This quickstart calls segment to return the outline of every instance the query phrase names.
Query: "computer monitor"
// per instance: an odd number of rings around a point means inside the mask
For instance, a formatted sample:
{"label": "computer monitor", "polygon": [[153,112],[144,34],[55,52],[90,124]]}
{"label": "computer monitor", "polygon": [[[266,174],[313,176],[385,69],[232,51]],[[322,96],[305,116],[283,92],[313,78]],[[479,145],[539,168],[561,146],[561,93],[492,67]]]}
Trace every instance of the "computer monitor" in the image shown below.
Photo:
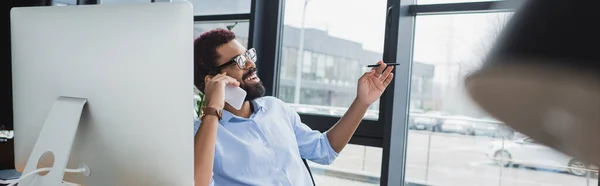
{"label": "computer monitor", "polygon": [[[169,3],[130,3],[126,4],[12,8],[11,13],[11,27],[15,160],[17,170],[26,174],[41,167],[54,166],[44,177],[35,175],[22,180],[18,185],[54,185],[57,179],[63,180],[64,165],[68,162],[67,169],[77,169],[81,163],[90,168],[90,175],[86,176],[81,173],[64,173],[64,181],[85,185],[129,186],[136,185],[166,185],[193,186],[193,36],[193,16],[192,5],[186,1]],[[39,155],[51,150],[52,156],[46,156],[37,164]]]}

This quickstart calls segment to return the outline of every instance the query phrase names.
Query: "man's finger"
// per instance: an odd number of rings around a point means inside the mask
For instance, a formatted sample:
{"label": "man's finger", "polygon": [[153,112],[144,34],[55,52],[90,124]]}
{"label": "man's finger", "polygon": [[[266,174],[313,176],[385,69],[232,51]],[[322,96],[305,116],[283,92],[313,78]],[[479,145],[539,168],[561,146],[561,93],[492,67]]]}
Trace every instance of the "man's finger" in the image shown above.
{"label": "man's finger", "polygon": [[212,81],[218,81],[223,78],[225,77],[225,76],[221,74],[218,74],[211,78]]}
{"label": "man's finger", "polygon": [[379,75],[383,73],[387,66],[387,64],[386,64],[382,61],[381,60],[376,63],[380,65],[377,67],[376,68],[377,73],[377,77],[379,77]]}
{"label": "man's finger", "polygon": [[380,77],[382,81],[386,79],[391,73],[394,67],[395,66],[389,66],[385,71],[381,77]]}
{"label": "man's finger", "polygon": [[226,84],[236,86],[236,87],[240,85],[239,81],[235,80],[237,79],[231,78],[227,78],[223,80]]}
{"label": "man's finger", "polygon": [[223,74],[219,74],[215,76],[211,79],[211,81],[216,82],[225,81],[226,78],[232,78],[228,76],[222,73]]}
{"label": "man's finger", "polygon": [[392,80],[394,75],[392,74],[394,73],[390,73],[385,79],[383,82],[384,86],[386,86],[386,87],[390,84]]}
{"label": "man's finger", "polygon": [[212,81],[217,82],[222,82],[226,84],[237,86],[241,85],[240,84],[237,80],[229,76],[223,75],[218,75],[220,76],[215,76],[212,80]]}
{"label": "man's finger", "polygon": [[225,72],[221,73],[219,73],[213,76],[212,75],[208,75],[206,76],[210,79],[208,80],[213,80],[218,78],[222,76],[224,76],[224,74]]}
{"label": "man's finger", "polygon": [[205,76],[204,82],[205,81],[204,83],[206,84],[214,77],[212,76],[209,75]]}
{"label": "man's finger", "polygon": [[375,69],[371,69],[370,71],[364,73],[359,79],[362,79],[368,77],[369,75],[373,75],[376,71]]}

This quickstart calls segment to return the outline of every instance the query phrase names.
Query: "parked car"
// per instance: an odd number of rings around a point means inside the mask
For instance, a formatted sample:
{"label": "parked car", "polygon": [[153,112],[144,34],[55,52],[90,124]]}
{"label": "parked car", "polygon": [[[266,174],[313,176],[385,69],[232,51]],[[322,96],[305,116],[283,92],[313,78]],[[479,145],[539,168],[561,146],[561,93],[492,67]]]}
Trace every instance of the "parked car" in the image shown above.
{"label": "parked car", "polygon": [[428,111],[426,112],[419,109],[411,109],[411,112],[409,118],[409,129],[416,130],[420,130],[439,131],[442,123],[445,117],[450,116],[450,114],[438,111]]}
{"label": "parked car", "polygon": [[458,116],[454,117],[449,117],[444,120],[441,126],[441,130],[442,132],[451,133],[459,133],[465,135],[474,135],[473,123],[471,122],[469,118]]}
{"label": "parked car", "polygon": [[478,136],[479,136],[500,137],[501,133],[500,134],[500,129],[498,125],[499,124],[494,123],[482,122],[474,122],[473,125],[473,133]]}
{"label": "parked car", "polygon": [[408,119],[408,128],[412,130],[413,129],[415,129],[415,124],[414,120],[416,116],[417,118],[419,115],[424,113],[425,112],[421,109],[417,109],[411,108],[409,112]]}
{"label": "parked car", "polygon": [[593,174],[598,175],[598,166],[588,165],[580,161],[544,145],[539,143],[528,137],[524,137],[514,140],[499,140],[493,141],[485,152],[486,156],[492,159],[497,165],[502,166],[523,165],[521,166],[547,169],[567,172],[574,175],[581,176],[586,176],[589,169],[594,170]]}
{"label": "parked car", "polygon": [[436,118],[425,115],[418,115],[413,117],[412,122],[413,123],[409,124],[409,129],[423,130],[427,130],[432,131],[436,124],[437,120]]}
{"label": "parked car", "polygon": [[435,124],[429,129],[433,132],[441,132],[441,126],[443,123],[446,117],[451,117],[451,114],[439,111],[428,111],[430,112],[426,112],[425,115],[435,118]]}

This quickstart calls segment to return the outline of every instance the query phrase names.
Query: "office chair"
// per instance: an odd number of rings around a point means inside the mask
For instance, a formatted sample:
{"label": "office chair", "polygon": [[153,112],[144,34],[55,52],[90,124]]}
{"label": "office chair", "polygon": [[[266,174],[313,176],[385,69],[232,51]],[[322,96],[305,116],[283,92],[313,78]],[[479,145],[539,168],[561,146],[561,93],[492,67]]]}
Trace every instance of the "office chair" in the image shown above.
{"label": "office chair", "polygon": [[302,159],[302,160],[308,171],[311,178],[311,180],[313,184],[313,186],[316,186],[316,184],[315,184],[313,176],[310,168],[306,160],[307,159]]}

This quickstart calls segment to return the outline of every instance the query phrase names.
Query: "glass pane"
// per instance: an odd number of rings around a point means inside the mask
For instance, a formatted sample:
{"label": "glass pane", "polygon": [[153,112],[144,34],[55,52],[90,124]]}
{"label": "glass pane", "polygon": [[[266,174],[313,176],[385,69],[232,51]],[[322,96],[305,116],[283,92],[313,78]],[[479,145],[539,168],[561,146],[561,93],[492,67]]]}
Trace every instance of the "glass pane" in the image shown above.
{"label": "glass pane", "polygon": [[418,16],[416,22],[414,48],[413,75],[419,66],[425,66],[433,72],[432,76],[412,77],[409,125],[408,147],[406,165],[407,181],[446,185],[491,186],[528,185],[562,185],[577,186],[598,185],[597,171],[586,173],[585,165],[580,162],[550,148],[529,139],[487,115],[472,102],[465,92],[463,81],[465,76],[482,65],[484,57],[494,43],[495,40],[513,13],[478,13],[476,14],[465,14]]}
{"label": "glass pane", "polygon": [[339,185],[358,186],[376,186],[380,185],[380,178],[382,154],[382,148],[348,144],[340,154],[333,164],[325,166],[310,162],[309,163],[316,185],[330,185],[335,186]]}
{"label": "glass pane", "polygon": [[194,28],[194,38],[198,37],[203,33],[217,28],[221,28],[225,29],[229,26],[235,25],[232,30],[236,35],[236,39],[243,45],[246,47],[248,46],[249,23],[247,22],[229,23],[213,23],[215,22],[207,23],[200,23],[196,22]]}
{"label": "glass pane", "polygon": [[[365,67],[382,59],[387,1],[379,0],[287,0],[285,9],[282,50],[288,51],[281,58],[281,69],[279,91],[279,98],[295,107],[299,113],[320,114],[338,116],[343,115],[356,96],[358,78],[370,69]],[[378,119],[379,100],[371,106],[365,117],[367,119]],[[369,12],[358,14],[356,12]],[[340,4],[345,5],[340,9]]]}
{"label": "glass pane", "polygon": [[73,5],[77,5],[77,0],[53,0],[52,2],[52,6],[64,6]]}
{"label": "glass pane", "polygon": [[[497,0],[417,0],[417,4],[435,4],[452,3],[458,3],[475,2],[482,2],[499,1]],[[499,0],[501,1],[503,0]]]}
{"label": "glass pane", "polygon": [[249,13],[251,9],[251,0],[188,0],[193,4],[194,10],[194,15],[207,15],[228,14],[236,14]]}

